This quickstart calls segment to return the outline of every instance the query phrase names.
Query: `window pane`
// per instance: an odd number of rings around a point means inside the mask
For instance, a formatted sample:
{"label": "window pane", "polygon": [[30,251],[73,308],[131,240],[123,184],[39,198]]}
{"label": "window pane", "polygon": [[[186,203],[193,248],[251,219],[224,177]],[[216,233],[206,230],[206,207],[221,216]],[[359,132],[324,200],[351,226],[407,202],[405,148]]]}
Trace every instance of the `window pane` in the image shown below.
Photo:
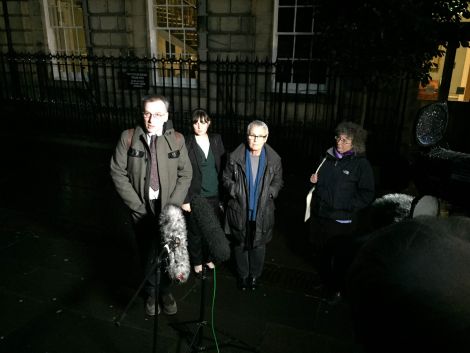
{"label": "window pane", "polygon": [[303,7],[297,9],[296,24],[296,32],[312,32],[313,26],[313,8],[309,7]]}
{"label": "window pane", "polygon": [[80,27],[84,27],[83,20],[83,14],[82,9],[77,7],[74,12],[74,21],[76,26]]}
{"label": "window pane", "polygon": [[86,47],[84,30],[81,28],[79,29],[77,29],[78,45],[78,54],[86,52]]}
{"label": "window pane", "polygon": [[184,20],[185,27],[190,27],[195,28],[197,24],[197,18],[196,9],[195,9],[191,7],[187,7],[183,9],[184,16]]}
{"label": "window pane", "polygon": [[61,7],[60,5],[61,14],[62,26],[66,27],[74,25],[73,24],[72,8],[69,4],[65,3],[62,3]]}
{"label": "window pane", "polygon": [[62,29],[58,29],[56,32],[57,51],[61,53],[65,51],[66,47],[65,45],[65,41]]}
{"label": "window pane", "polygon": [[50,23],[51,27],[57,27],[58,25],[57,11],[55,6],[50,6],[49,9],[49,15]]}
{"label": "window pane", "polygon": [[184,52],[184,48],[183,48],[185,40],[185,32],[183,31],[171,31],[170,34],[170,38],[172,38],[172,44],[173,42],[176,46],[177,48],[175,53],[180,54],[183,50]]}
{"label": "window pane", "polygon": [[156,8],[155,9],[155,25],[158,27],[167,27],[167,14],[163,7],[158,7]]}
{"label": "window pane", "polygon": [[183,23],[182,12],[182,8],[180,7],[168,7],[168,12],[167,16],[168,20],[168,25],[169,27],[178,28],[182,27]]}
{"label": "window pane", "polygon": [[197,54],[198,46],[198,37],[196,32],[192,31],[187,31],[186,34],[186,44],[192,49],[193,53],[193,54]]}
{"label": "window pane", "polygon": [[278,58],[292,58],[293,54],[293,52],[294,36],[280,35],[278,37]]}
{"label": "window pane", "polygon": [[165,52],[167,57],[171,57],[174,58],[175,50],[175,46],[169,42],[167,40],[165,43]]}
{"label": "window pane", "polygon": [[75,30],[72,28],[67,28],[65,29],[64,30],[64,34],[66,47],[65,49],[67,54],[71,54],[74,53],[75,45]]}
{"label": "window pane", "polygon": [[293,32],[294,30],[294,18],[295,12],[294,8],[279,8],[278,23],[278,32]]}

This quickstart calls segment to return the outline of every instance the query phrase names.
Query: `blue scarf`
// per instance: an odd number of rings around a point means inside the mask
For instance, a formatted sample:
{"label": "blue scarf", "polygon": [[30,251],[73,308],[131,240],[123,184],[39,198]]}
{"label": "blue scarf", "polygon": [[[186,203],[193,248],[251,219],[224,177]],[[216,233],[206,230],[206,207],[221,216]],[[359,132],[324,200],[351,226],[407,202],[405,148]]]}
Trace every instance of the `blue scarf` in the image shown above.
{"label": "blue scarf", "polygon": [[266,156],[265,149],[263,146],[260,156],[258,168],[255,181],[253,182],[251,163],[249,148],[245,150],[245,164],[247,179],[249,195],[249,202],[248,217],[249,221],[256,221],[256,216],[258,203],[259,193],[261,189],[261,180],[264,174],[266,163]]}

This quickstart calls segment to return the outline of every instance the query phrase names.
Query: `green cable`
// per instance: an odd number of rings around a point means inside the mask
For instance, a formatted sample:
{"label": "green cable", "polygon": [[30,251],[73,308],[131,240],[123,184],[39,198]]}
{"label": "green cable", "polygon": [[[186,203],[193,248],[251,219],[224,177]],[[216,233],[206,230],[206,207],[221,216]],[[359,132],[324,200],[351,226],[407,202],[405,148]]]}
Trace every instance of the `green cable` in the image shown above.
{"label": "green cable", "polygon": [[216,348],[217,352],[220,353],[217,339],[215,331],[214,318],[215,299],[216,295],[216,270],[214,266],[213,273],[213,295],[212,299],[211,316],[211,321],[212,335],[213,335]]}

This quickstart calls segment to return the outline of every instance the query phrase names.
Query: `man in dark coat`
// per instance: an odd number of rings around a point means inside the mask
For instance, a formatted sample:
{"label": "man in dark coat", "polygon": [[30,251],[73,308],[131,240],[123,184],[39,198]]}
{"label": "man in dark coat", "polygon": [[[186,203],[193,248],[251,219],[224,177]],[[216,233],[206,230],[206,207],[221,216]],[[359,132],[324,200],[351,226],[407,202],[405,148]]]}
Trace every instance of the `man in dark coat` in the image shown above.
{"label": "man in dark coat", "polygon": [[257,288],[264,264],[266,245],[272,238],[274,222],[274,212],[275,208],[274,201],[283,185],[281,157],[266,143],[269,133],[268,126],[262,121],[255,120],[248,125],[247,132],[247,142],[239,145],[230,155],[223,173],[223,184],[228,197],[226,212],[227,230],[235,241],[234,253],[238,277],[238,287],[243,290],[249,287],[253,290]]}

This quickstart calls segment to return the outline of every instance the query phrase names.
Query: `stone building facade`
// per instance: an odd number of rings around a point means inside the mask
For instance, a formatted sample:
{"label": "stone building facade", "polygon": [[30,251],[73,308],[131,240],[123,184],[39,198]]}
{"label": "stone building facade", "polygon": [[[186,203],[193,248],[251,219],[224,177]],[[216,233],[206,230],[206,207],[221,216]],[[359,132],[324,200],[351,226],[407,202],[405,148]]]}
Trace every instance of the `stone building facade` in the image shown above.
{"label": "stone building facade", "polygon": [[[271,57],[273,45],[273,18],[275,1],[270,0],[199,0],[197,4],[197,27],[199,43],[199,59],[230,58],[262,58]],[[80,6],[83,11],[83,22],[85,42],[87,54],[115,56],[152,56],[149,32],[149,10],[153,0],[61,0],[62,3]],[[16,52],[34,53],[39,52],[51,52],[51,47],[48,41],[47,6],[57,0],[31,0],[29,1],[5,1],[6,6],[1,7],[0,34],[0,45],[2,52],[7,52],[9,45]]]}

